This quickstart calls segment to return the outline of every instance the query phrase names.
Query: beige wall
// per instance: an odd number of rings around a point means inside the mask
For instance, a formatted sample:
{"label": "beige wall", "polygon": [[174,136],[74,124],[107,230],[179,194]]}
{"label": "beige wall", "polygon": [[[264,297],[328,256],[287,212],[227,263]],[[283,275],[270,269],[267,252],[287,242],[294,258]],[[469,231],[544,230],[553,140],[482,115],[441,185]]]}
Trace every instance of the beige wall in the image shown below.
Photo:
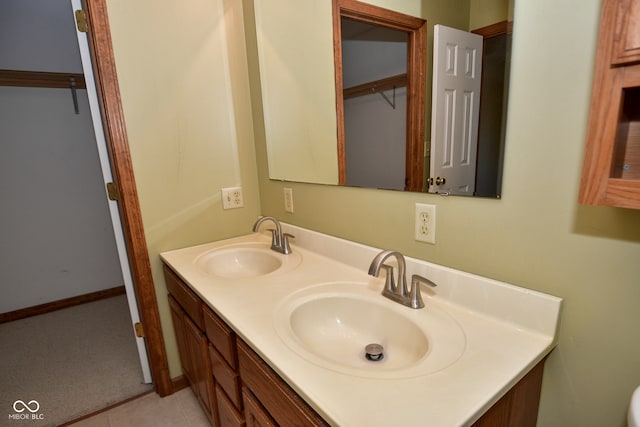
{"label": "beige wall", "polygon": [[[165,329],[169,327],[164,285],[158,269],[157,252],[245,233],[259,212],[305,227],[376,246],[401,250],[406,254],[566,298],[559,345],[548,360],[544,380],[539,426],[622,426],[631,390],[640,383],[638,326],[640,322],[640,211],[577,205],[577,197],[588,110],[600,0],[518,0],[515,9],[514,52],[503,200],[484,200],[269,181],[259,98],[254,92],[249,105],[242,33],[238,15],[240,0],[224,0],[231,20],[220,34],[215,8],[219,0],[193,1],[186,8],[179,2],[108,0],[117,63],[136,176]],[[416,201],[437,204],[437,245],[420,244],[413,240],[413,211]],[[233,211],[221,211],[218,188],[243,183],[246,208]],[[230,51],[228,76],[221,76],[218,44],[225,33]],[[294,188],[295,214],[283,212],[283,186]],[[179,371],[172,334],[166,333],[173,376]],[[235,139],[217,125],[219,120],[237,122]],[[217,103],[230,90],[234,98],[229,112],[220,109]],[[251,80],[258,78],[254,63],[249,68]],[[253,109],[255,125],[252,133],[249,108]],[[252,142],[255,135],[256,170]],[[238,167],[227,168],[237,160]]]}
{"label": "beige wall", "polygon": [[[327,140],[336,140],[336,102],[333,51],[332,3],[313,0],[296,0],[294,10],[290,0],[256,0],[243,3],[249,7],[253,3],[255,22],[250,25],[259,34],[258,53],[261,71],[261,88],[265,128],[269,129],[267,141],[270,177],[274,179],[291,179],[319,183],[338,184],[338,158],[336,144],[327,144]],[[305,36],[291,38],[291,34],[300,34]],[[291,18],[283,22],[283,15]]]}
{"label": "beige wall", "polygon": [[[517,0],[515,7],[514,51],[503,198],[499,200],[442,197],[433,195],[273,182],[268,180],[260,124],[256,118],[256,133],[262,212],[311,229],[384,248],[396,248],[408,255],[505,281],[565,298],[559,345],[549,357],[545,372],[539,426],[622,426],[631,392],[640,382],[640,332],[640,211],[578,205],[577,199],[590,96],[600,0]],[[413,209],[416,201],[437,204],[437,244],[433,246],[413,241]],[[295,214],[284,213],[282,189],[286,185],[294,189]]]}
{"label": "beige wall", "polygon": [[507,20],[513,17],[512,12],[513,0],[470,0],[470,7],[469,30],[474,30],[480,28],[499,22]]}
{"label": "beige wall", "polygon": [[[107,4],[126,123],[143,218],[172,376],[181,374],[158,253],[163,251],[247,233],[260,212],[244,40],[240,2],[224,0],[205,0],[186,3],[173,1],[141,0],[133,2],[122,0],[109,0]],[[220,188],[242,185],[245,208],[222,211]]]}

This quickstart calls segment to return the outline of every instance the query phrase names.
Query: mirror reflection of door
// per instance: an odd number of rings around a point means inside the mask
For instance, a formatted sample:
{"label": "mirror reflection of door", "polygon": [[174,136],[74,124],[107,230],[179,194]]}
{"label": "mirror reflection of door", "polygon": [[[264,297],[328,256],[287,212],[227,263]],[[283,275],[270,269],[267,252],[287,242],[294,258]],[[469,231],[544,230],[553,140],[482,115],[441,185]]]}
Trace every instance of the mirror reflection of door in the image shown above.
{"label": "mirror reflection of door", "polygon": [[480,117],[478,141],[478,155],[476,177],[476,188],[474,196],[500,198],[502,185],[502,167],[504,155],[508,104],[511,45],[513,27],[512,22],[504,21],[472,31],[484,37],[483,51],[482,94],[480,106]]}
{"label": "mirror reflection of door", "polygon": [[405,186],[407,86],[406,86],[408,33],[349,19],[342,17],[342,67],[344,92],[344,121],[345,143],[346,179],[345,185],[352,186],[404,190]]}
{"label": "mirror reflection of door", "polygon": [[434,26],[434,60],[432,122],[432,146],[429,184],[429,191],[433,193],[501,198],[502,168],[506,127],[512,26],[511,22],[503,21],[473,31],[473,34],[439,25]]}
{"label": "mirror reflection of door", "polygon": [[432,108],[432,139],[430,191],[451,195],[473,195],[475,191],[478,131],[479,122],[483,40],[482,36],[437,24],[434,29],[433,103]]}
{"label": "mirror reflection of door", "polygon": [[353,0],[333,0],[334,44],[336,75],[336,103],[338,134],[338,154],[339,184],[374,188],[423,191],[423,177],[424,103],[426,79],[426,21],[421,19]]}

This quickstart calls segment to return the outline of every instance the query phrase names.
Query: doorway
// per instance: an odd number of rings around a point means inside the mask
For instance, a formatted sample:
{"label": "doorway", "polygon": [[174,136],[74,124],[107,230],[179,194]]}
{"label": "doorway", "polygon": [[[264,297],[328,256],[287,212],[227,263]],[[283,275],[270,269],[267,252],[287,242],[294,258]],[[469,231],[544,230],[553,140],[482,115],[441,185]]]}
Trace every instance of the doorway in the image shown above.
{"label": "doorway", "polygon": [[[11,234],[12,243],[4,240],[2,273],[5,291],[2,312],[13,311],[118,288],[126,281],[121,272],[102,180],[95,139],[91,127],[89,100],[79,81],[73,80],[67,89],[36,87],[2,87],[1,98],[4,124],[0,127],[5,134],[2,172],[3,200],[7,203],[3,213],[4,238]],[[3,3],[2,19],[16,26],[20,13],[13,16],[10,12],[26,6],[29,29],[40,28],[44,16],[29,14],[35,10],[51,18],[52,13],[40,9],[55,5],[61,12],[52,18],[74,26],[69,0],[33,4],[20,0]],[[126,316],[125,332],[135,347],[126,298],[113,297],[108,299],[113,306],[106,310],[89,310],[89,315],[103,313],[102,323],[117,324]],[[51,356],[74,351],[74,346],[52,344],[48,348]],[[44,315],[32,317],[31,321],[44,320],[36,329],[45,330],[53,324]],[[78,335],[77,344],[86,344],[90,335],[101,329],[94,328]],[[14,349],[30,342],[22,333],[12,340]],[[2,64],[0,68],[21,69],[19,57],[13,64]],[[61,55],[61,49],[50,49],[54,60]],[[23,54],[22,50],[16,55],[1,54],[6,61]],[[10,375],[23,381],[27,378],[14,371]],[[145,381],[141,373],[133,380],[139,384]],[[24,358],[32,353],[27,345],[23,350]],[[15,400],[28,401],[29,396],[15,396]],[[90,323],[79,316],[76,324]],[[2,388],[11,390],[11,383],[2,383]],[[81,378],[77,378],[79,387],[86,387]],[[96,371],[104,368],[97,364],[90,369]],[[118,319],[110,318],[115,313],[121,314]],[[12,47],[2,44],[3,51]],[[34,59],[26,55],[25,62]],[[47,383],[56,387],[57,381]],[[119,360],[117,353],[113,358]]]}
{"label": "doorway", "polygon": [[394,29],[345,18],[341,18],[342,65],[344,113],[345,154],[346,178],[345,185],[350,186],[385,189],[404,190],[406,183],[407,67],[408,33]]}
{"label": "doorway", "polygon": [[[426,21],[390,10],[352,0],[333,0],[334,61],[335,67],[339,182],[342,186],[347,184],[350,172],[347,167],[347,129],[345,123],[346,109],[344,101],[354,94],[358,95],[365,91],[372,91],[382,94],[382,90],[406,87],[403,101],[407,112],[399,115],[400,120],[404,119],[405,125],[399,135],[391,136],[386,140],[406,140],[404,168],[399,173],[404,175],[404,191],[421,191],[423,187],[423,165],[424,113],[426,54]],[[402,73],[358,85],[350,88],[346,86],[343,73],[345,49],[343,45],[343,23],[347,24],[344,29],[348,32],[360,32],[361,25],[365,27],[365,33],[375,33],[382,31],[386,40],[390,35],[403,33],[401,46],[406,47],[405,66]],[[390,38],[396,39],[397,35]],[[394,106],[394,102],[389,103]]]}

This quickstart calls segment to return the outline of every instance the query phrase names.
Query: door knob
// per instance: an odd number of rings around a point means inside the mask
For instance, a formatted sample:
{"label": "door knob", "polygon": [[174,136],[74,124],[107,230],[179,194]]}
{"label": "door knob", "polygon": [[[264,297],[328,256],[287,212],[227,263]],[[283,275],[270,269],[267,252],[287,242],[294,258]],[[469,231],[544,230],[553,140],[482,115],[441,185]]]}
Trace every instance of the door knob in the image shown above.
{"label": "door knob", "polygon": [[[446,179],[445,178],[437,177],[435,180],[435,184],[438,185],[442,185],[446,183]],[[434,185],[434,179],[435,178],[431,177],[429,179],[429,185]]]}

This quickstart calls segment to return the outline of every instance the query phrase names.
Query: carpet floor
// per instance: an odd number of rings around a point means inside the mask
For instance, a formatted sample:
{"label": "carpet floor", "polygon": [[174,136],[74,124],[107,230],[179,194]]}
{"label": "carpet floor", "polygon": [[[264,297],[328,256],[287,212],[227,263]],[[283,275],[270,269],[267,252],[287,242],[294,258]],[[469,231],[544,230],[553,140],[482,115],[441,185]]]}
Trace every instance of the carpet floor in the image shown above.
{"label": "carpet floor", "polygon": [[0,426],[54,426],[77,418],[152,389],[152,385],[144,384],[131,324],[126,297],[122,295],[64,309],[0,325]]}

